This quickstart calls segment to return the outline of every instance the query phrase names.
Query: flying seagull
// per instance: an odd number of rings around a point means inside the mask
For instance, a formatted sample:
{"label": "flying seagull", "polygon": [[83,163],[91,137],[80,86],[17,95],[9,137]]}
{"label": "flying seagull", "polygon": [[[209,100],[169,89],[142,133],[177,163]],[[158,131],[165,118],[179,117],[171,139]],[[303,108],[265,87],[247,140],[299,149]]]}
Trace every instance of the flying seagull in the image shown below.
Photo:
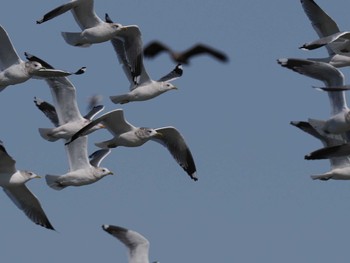
{"label": "flying seagull", "polygon": [[37,20],[37,24],[40,24],[52,19],[70,10],[77,23],[80,27],[83,32],[62,32],[62,35],[66,42],[71,45],[81,47],[87,47],[93,44],[98,43],[105,42],[116,36],[124,28],[121,24],[115,23],[109,23],[105,22],[98,17],[95,12],[94,7],[94,0],[73,0],[57,7],[45,14],[41,19]]}
{"label": "flying seagull", "polygon": [[[321,61],[329,63],[336,67],[344,67],[350,65],[350,57],[345,53],[342,52],[347,50],[346,49],[342,51],[342,44],[348,41],[344,41],[341,39],[335,40],[333,37],[340,33],[339,27],[335,21],[325,12],[316,4],[314,0],[300,0],[305,13],[309,19],[314,29],[318,35],[322,40],[314,41],[316,42],[307,43],[299,48],[306,49],[313,49],[321,46],[326,45],[327,50],[329,56],[325,58],[309,58],[309,60]],[[333,39],[335,41],[328,41]]]}
{"label": "flying seagull", "polygon": [[54,69],[47,68],[38,61],[33,61],[29,60],[25,62],[18,55],[7,33],[4,28],[0,24],[0,70],[1,68],[0,77],[0,91],[1,91],[10,85],[14,85],[25,82],[31,78],[38,78],[59,77],[68,76],[74,74],[81,74],[85,72],[84,68],[79,69],[77,72],[73,73],[65,71]]}
{"label": "flying seagull", "polygon": [[196,167],[190,150],[183,137],[177,129],[169,126],[155,129],[142,127],[136,127],[129,123],[125,120],[123,110],[121,109],[117,109],[109,112],[99,117],[73,135],[71,139],[67,144],[73,142],[82,135],[86,134],[91,128],[100,123],[102,123],[105,127],[114,137],[107,141],[95,143],[96,146],[102,148],[114,148],[119,146],[132,147],[138,147],[150,140],[155,141],[166,147],[178,163],[187,173],[193,180],[197,181],[196,172]]}
{"label": "flying seagull", "polygon": [[[110,96],[111,101],[116,104],[120,103],[121,104],[127,103],[133,101],[143,101],[151,99],[167,91],[175,89],[177,88],[172,84],[170,82],[182,76],[183,70],[180,64],[176,66],[174,70],[157,81],[151,79],[145,69],[143,64],[142,43],[141,32],[137,26],[129,26],[128,29],[123,31],[116,37],[111,40],[113,46],[117,54],[120,63],[130,83],[130,92],[122,95]],[[110,19],[107,15],[105,20],[109,21]]]}
{"label": "flying seagull", "polygon": [[[287,59],[283,58],[276,61],[282,66],[309,77],[323,81],[328,88],[344,86],[344,77],[343,73],[333,66],[331,64],[319,61],[314,61],[302,59]],[[350,131],[350,112],[346,102],[344,91],[335,91],[333,92],[328,92],[327,91],[331,107],[331,116],[327,121],[313,119],[309,119],[310,124],[321,132],[326,133],[338,134]]]}
{"label": "flying seagull", "polygon": [[79,186],[91,184],[96,182],[104,177],[108,175],[114,175],[111,171],[106,168],[99,166],[103,159],[110,153],[110,149],[104,149],[100,152],[94,153],[90,156],[93,160],[89,161],[89,157],[87,153],[87,135],[79,138],[71,144],[65,146],[69,161],[69,165],[70,169],[66,174],[60,175],[52,175],[48,174],[45,178],[48,186],[56,190],[61,190],[69,186]]}
{"label": "flying seagull", "polygon": [[149,241],[143,236],[137,232],[132,230],[127,229],[119,226],[110,225],[102,225],[102,229],[108,233],[116,238],[125,245],[128,250],[128,255],[129,263],[149,263]]}
{"label": "flying seagull", "polygon": [[199,43],[194,45],[188,49],[182,52],[177,52],[171,49],[164,44],[158,41],[153,41],[143,48],[144,56],[149,58],[153,58],[158,55],[162,52],[167,52],[170,56],[173,61],[181,64],[188,65],[191,58],[196,56],[203,55],[208,55],[222,62],[228,62],[228,58],[226,54],[209,46]]}
{"label": "flying seagull", "polygon": [[18,208],[24,212],[30,220],[37,224],[49,229],[54,230],[45,213],[39,201],[33,193],[26,187],[25,183],[30,180],[34,178],[39,178],[41,177],[32,172],[24,170],[17,170],[15,164],[16,162],[7,152],[2,141],[0,141],[0,185],[8,196],[15,204]]}

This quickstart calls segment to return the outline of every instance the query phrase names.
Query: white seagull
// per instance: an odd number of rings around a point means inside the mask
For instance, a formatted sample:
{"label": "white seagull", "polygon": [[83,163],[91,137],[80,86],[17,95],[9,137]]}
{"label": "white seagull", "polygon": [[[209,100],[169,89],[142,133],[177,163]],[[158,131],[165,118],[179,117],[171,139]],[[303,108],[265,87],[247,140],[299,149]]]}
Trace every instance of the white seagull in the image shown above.
{"label": "white seagull", "polygon": [[47,174],[45,178],[48,186],[56,190],[61,190],[68,186],[79,186],[91,184],[99,180],[108,175],[114,175],[111,171],[103,167],[99,167],[102,160],[110,153],[110,149],[104,149],[100,152],[96,152],[91,155],[92,160],[90,162],[87,152],[87,135],[79,138],[71,144],[65,146],[68,155],[70,171],[63,175],[51,175]]}
{"label": "white seagull", "polygon": [[129,263],[149,263],[149,247],[150,245],[148,240],[143,236],[137,232],[132,230],[127,229],[119,226],[110,225],[102,225],[103,230],[110,234],[116,238],[125,245],[128,250],[128,255]]}
{"label": "white seagull", "polygon": [[81,69],[74,73],[53,69],[45,68],[42,64],[37,61],[23,61],[18,55],[7,33],[4,28],[0,24],[0,70],[1,68],[0,77],[0,91],[1,91],[10,85],[14,85],[25,82],[31,78],[40,78],[57,77],[61,77],[70,75],[75,74],[81,74],[84,72],[84,68]]}
{"label": "white seagull", "polygon": [[[302,59],[288,59],[284,58],[277,61],[282,66],[290,69],[304,75],[324,82],[328,89],[344,86],[344,76],[341,71],[340,71],[329,63],[318,61],[314,61]],[[321,120],[309,119],[310,124],[321,132],[328,134],[341,134],[350,131],[350,111],[347,105],[344,91],[328,91],[328,93],[331,109],[331,117],[325,121]],[[343,135],[350,139],[349,135],[345,135]]]}
{"label": "white seagull", "polygon": [[189,148],[186,143],[183,137],[177,129],[173,127],[164,127],[155,129],[140,127],[136,127],[126,121],[122,109],[117,109],[107,113],[94,120],[75,134],[67,144],[69,144],[82,135],[86,134],[91,128],[100,123],[102,123],[106,128],[114,137],[107,141],[95,143],[96,146],[102,148],[114,148],[118,146],[133,147],[138,147],[150,140],[158,142],[167,148],[174,158],[193,180],[197,181],[195,163]]}
{"label": "white seagull", "polygon": [[49,229],[54,230],[45,213],[39,201],[33,193],[26,187],[25,183],[30,180],[34,178],[39,178],[41,177],[32,172],[24,170],[17,170],[15,165],[16,161],[8,154],[4,146],[2,141],[0,141],[0,185],[8,196],[15,204],[18,208],[24,212],[30,220],[37,224]]}
{"label": "white seagull", "polygon": [[[177,65],[174,70],[157,81],[151,79],[144,67],[143,60],[143,46],[140,29],[136,26],[130,26],[125,30],[123,31],[116,37],[111,40],[113,46],[117,54],[119,62],[122,64],[122,67],[130,83],[130,92],[122,95],[110,96],[111,101],[116,104],[120,103],[121,104],[127,103],[133,101],[143,101],[151,99],[169,90],[178,89],[170,82],[182,76],[183,70],[180,64]],[[108,18],[107,21],[111,19]]]}
{"label": "white seagull", "polygon": [[[344,53],[345,49],[342,52],[342,47],[344,43],[349,42],[341,38],[335,39],[334,36],[338,35],[340,32],[339,28],[336,22],[316,4],[314,0],[301,0],[302,6],[312,25],[314,29],[318,35],[322,40],[318,40],[310,43],[307,43],[300,47],[304,49],[313,49],[325,45],[328,51],[329,57],[325,58],[308,58],[311,60],[327,62],[336,67],[344,67],[350,65],[350,59],[349,54]],[[332,37],[328,37],[332,35]]]}
{"label": "white seagull", "polygon": [[[47,106],[47,103],[41,106],[44,107],[46,112],[50,111],[52,113],[47,113],[52,116],[53,114],[57,115],[58,123],[53,124],[58,127],[50,128],[39,128],[40,135],[45,139],[49,141],[55,141],[59,139],[68,139],[83,127],[89,123],[94,116],[104,109],[100,106],[92,110],[89,114],[84,117],[81,114],[78,107],[76,99],[76,90],[74,86],[67,77],[62,77],[58,78],[47,78],[46,81],[50,88],[54,103],[55,114],[53,113],[53,109]],[[41,61],[41,63],[45,64],[48,69],[53,67],[39,58],[29,54],[26,54],[28,58],[34,61]],[[103,125],[98,125],[91,130],[103,128]]]}
{"label": "white seagull", "polygon": [[111,23],[105,22],[99,18],[96,14],[94,10],[94,0],[73,0],[65,4],[59,6],[45,14],[42,19],[38,20],[37,23],[40,24],[51,19],[60,15],[70,10],[72,13],[77,23],[81,27],[82,32],[62,32],[62,36],[68,44],[75,46],[83,47],[87,47],[92,44],[99,43],[111,40],[114,37],[124,28],[121,24],[115,23]]}

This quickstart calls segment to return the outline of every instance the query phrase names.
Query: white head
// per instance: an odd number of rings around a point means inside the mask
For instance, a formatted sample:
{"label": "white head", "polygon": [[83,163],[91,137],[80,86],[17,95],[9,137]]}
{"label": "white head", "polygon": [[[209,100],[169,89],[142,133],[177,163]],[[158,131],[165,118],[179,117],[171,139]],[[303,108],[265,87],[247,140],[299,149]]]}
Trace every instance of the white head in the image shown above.
{"label": "white head", "polygon": [[100,179],[108,175],[113,175],[113,171],[112,173],[109,169],[102,167],[95,167],[96,170],[94,171],[96,171],[95,176]]}
{"label": "white head", "polygon": [[141,139],[147,140],[160,134],[154,129],[150,128],[141,127],[136,131],[135,132],[136,136]]}
{"label": "white head", "polygon": [[166,91],[176,89],[178,88],[169,82],[161,82],[161,91],[165,92]]}
{"label": "white head", "polygon": [[40,176],[30,171],[25,170],[21,170],[20,173],[24,180],[24,182],[26,182],[32,179],[37,178],[41,178]]}
{"label": "white head", "polygon": [[44,68],[39,62],[35,61],[27,61],[26,63],[25,61],[25,66],[29,73],[31,73],[39,71],[39,70]]}

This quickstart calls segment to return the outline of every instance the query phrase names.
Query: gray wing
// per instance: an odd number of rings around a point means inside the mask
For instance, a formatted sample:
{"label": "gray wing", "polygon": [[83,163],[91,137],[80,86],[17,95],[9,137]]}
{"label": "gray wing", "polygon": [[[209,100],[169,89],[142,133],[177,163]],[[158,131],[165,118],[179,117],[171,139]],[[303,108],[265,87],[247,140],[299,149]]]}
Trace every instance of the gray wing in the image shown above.
{"label": "gray wing", "polygon": [[1,42],[0,51],[0,64],[1,70],[3,70],[9,67],[14,64],[18,64],[22,62],[15,49],[11,42],[11,41],[7,33],[4,28],[0,25],[0,44]]}
{"label": "gray wing", "polygon": [[48,12],[40,19],[35,22],[38,24],[39,24],[43,23],[69,11],[75,6],[76,6],[79,1],[80,0],[72,0],[71,2],[64,4],[61,5],[55,8]]}
{"label": "gray wing", "polygon": [[95,167],[99,167],[99,166],[102,161],[111,151],[110,149],[99,149],[101,150],[97,150],[94,152],[89,156],[90,160],[90,164]]}
{"label": "gray wing", "polygon": [[178,130],[173,127],[164,127],[155,129],[155,130],[162,135],[156,138],[153,137],[151,140],[155,141],[161,144],[166,147],[177,162],[187,173],[195,182],[199,179],[196,176],[196,168],[195,163],[189,148],[186,143],[183,137]]}
{"label": "gray wing", "polygon": [[75,19],[78,24],[82,30],[89,28],[94,27],[102,23],[104,23],[96,14],[94,10],[94,1],[92,0],[77,0],[77,5],[73,8],[72,12]]}
{"label": "gray wing", "polygon": [[52,122],[55,127],[57,127],[59,126],[59,122],[57,114],[55,107],[51,104],[36,97],[34,98],[34,102],[38,109],[42,112],[43,112],[46,117]]}
{"label": "gray wing", "polygon": [[71,121],[81,120],[83,118],[79,110],[76,99],[76,90],[72,83],[70,82],[68,78],[64,77],[62,78],[46,79],[47,84],[49,85],[54,102],[60,124],[61,125]]}
{"label": "gray wing", "polygon": [[17,162],[7,153],[7,152],[2,141],[0,141],[0,173],[11,174],[15,173],[16,171],[15,163]]}
{"label": "gray wing", "polygon": [[43,78],[53,78],[64,77],[72,75],[77,75],[84,74],[86,70],[86,67],[82,67],[75,72],[70,72],[56,69],[48,63],[40,58],[31,54],[27,52],[25,52],[25,57],[30,61],[34,61],[39,63],[44,67],[39,70],[34,72],[33,75],[34,77]]}
{"label": "gray wing", "polygon": [[131,89],[137,84],[143,83],[151,80],[150,79],[145,69],[143,64],[142,39],[140,29],[136,26],[126,26],[125,29],[120,32],[117,37],[113,38],[111,42],[118,57],[119,63],[122,64],[123,69],[131,85]]}
{"label": "gray wing", "polygon": [[135,231],[130,230],[118,226],[108,225],[103,225],[102,227],[106,232],[110,234],[116,238],[125,245],[128,249],[129,263],[149,262],[149,241],[144,237],[140,234]]}
{"label": "gray wing", "polygon": [[104,106],[102,105],[99,105],[92,107],[90,111],[83,117],[88,120],[92,120],[96,115],[104,109]]}
{"label": "gray wing", "polygon": [[349,55],[350,48],[349,44],[350,36],[350,32],[348,31],[343,31],[345,32],[340,32],[321,38],[314,41],[303,44],[300,48],[303,49],[311,50],[319,48],[326,45],[332,44],[332,49],[335,53],[340,54],[346,53],[345,54],[345,55]]}
{"label": "gray wing", "polygon": [[171,72],[164,76],[160,79],[157,81],[165,81],[169,82],[174,80],[182,76],[183,72],[183,68],[181,64],[178,64]]}
{"label": "gray wing", "polygon": [[[312,0],[301,0],[302,8],[303,6],[304,11],[308,17],[314,29],[320,38],[325,37],[331,35],[340,31],[335,21],[327,14]],[[333,49],[328,46],[327,47],[327,48],[329,55],[334,55]]]}
{"label": "gray wing", "polygon": [[350,155],[350,144],[340,144],[342,145],[337,145],[333,146],[325,147],[314,151],[305,156],[305,159],[309,160],[326,159],[334,158],[339,157],[346,157]]}
{"label": "gray wing", "polygon": [[46,228],[54,230],[53,226],[52,226],[47,217],[38,199],[30,191],[25,185],[20,185],[13,187],[7,188],[3,188],[5,192],[11,200],[15,203],[18,208],[24,212],[31,221]]}
{"label": "gray wing", "polygon": [[[323,62],[313,61],[302,59],[287,58],[289,59],[277,59],[278,63],[283,67],[285,67],[301,74],[324,82],[326,86],[330,87],[335,86],[344,86],[344,76],[342,72],[333,66],[327,63]],[[342,91],[335,92],[328,92],[328,95],[331,107],[331,113],[332,115],[336,114],[340,112],[345,108],[347,108],[345,93]]]}
{"label": "gray wing", "polygon": [[84,169],[90,166],[90,163],[88,158],[87,145],[87,136],[82,136],[71,143],[65,146],[68,158],[69,163],[70,171],[74,171],[80,169]]}
{"label": "gray wing", "polygon": [[114,135],[118,135],[125,132],[135,129],[135,127],[133,126],[125,120],[124,116],[123,111],[122,109],[118,109],[109,112],[92,121],[87,125],[74,134],[71,139],[67,144],[68,144],[87,133],[91,128],[100,123],[104,124],[104,125],[108,131]]}
{"label": "gray wing", "polygon": [[94,0],[73,0],[65,4],[59,6],[48,12],[44,15],[42,19],[38,20],[37,23],[40,24],[47,21],[52,19],[71,10],[74,17],[76,21],[82,30],[88,28],[93,27],[103,22],[96,14],[94,10]]}

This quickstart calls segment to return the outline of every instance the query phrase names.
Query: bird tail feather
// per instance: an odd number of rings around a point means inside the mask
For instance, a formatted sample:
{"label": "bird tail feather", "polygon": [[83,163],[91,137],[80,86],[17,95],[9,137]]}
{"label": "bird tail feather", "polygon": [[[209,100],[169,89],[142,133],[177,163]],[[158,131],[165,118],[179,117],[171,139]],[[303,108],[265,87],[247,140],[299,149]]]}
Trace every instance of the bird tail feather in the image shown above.
{"label": "bird tail feather", "polygon": [[92,45],[88,43],[82,43],[82,38],[81,33],[77,32],[63,32],[61,33],[66,42],[70,45],[80,47],[88,47]]}
{"label": "bird tail feather", "polygon": [[118,104],[123,104],[128,102],[128,98],[129,99],[127,94],[122,95],[110,96],[110,99],[113,103]]}
{"label": "bird tail feather", "polygon": [[50,135],[51,131],[52,133],[52,129],[50,128],[40,128],[38,129],[41,136],[43,138],[48,141],[53,142],[58,140],[60,138],[58,138],[51,136]]}
{"label": "bird tail feather", "polygon": [[61,190],[65,188],[66,187],[68,186],[65,186],[59,183],[57,180],[59,176],[55,175],[51,175],[47,174],[45,177],[47,185],[52,188],[56,190]]}

